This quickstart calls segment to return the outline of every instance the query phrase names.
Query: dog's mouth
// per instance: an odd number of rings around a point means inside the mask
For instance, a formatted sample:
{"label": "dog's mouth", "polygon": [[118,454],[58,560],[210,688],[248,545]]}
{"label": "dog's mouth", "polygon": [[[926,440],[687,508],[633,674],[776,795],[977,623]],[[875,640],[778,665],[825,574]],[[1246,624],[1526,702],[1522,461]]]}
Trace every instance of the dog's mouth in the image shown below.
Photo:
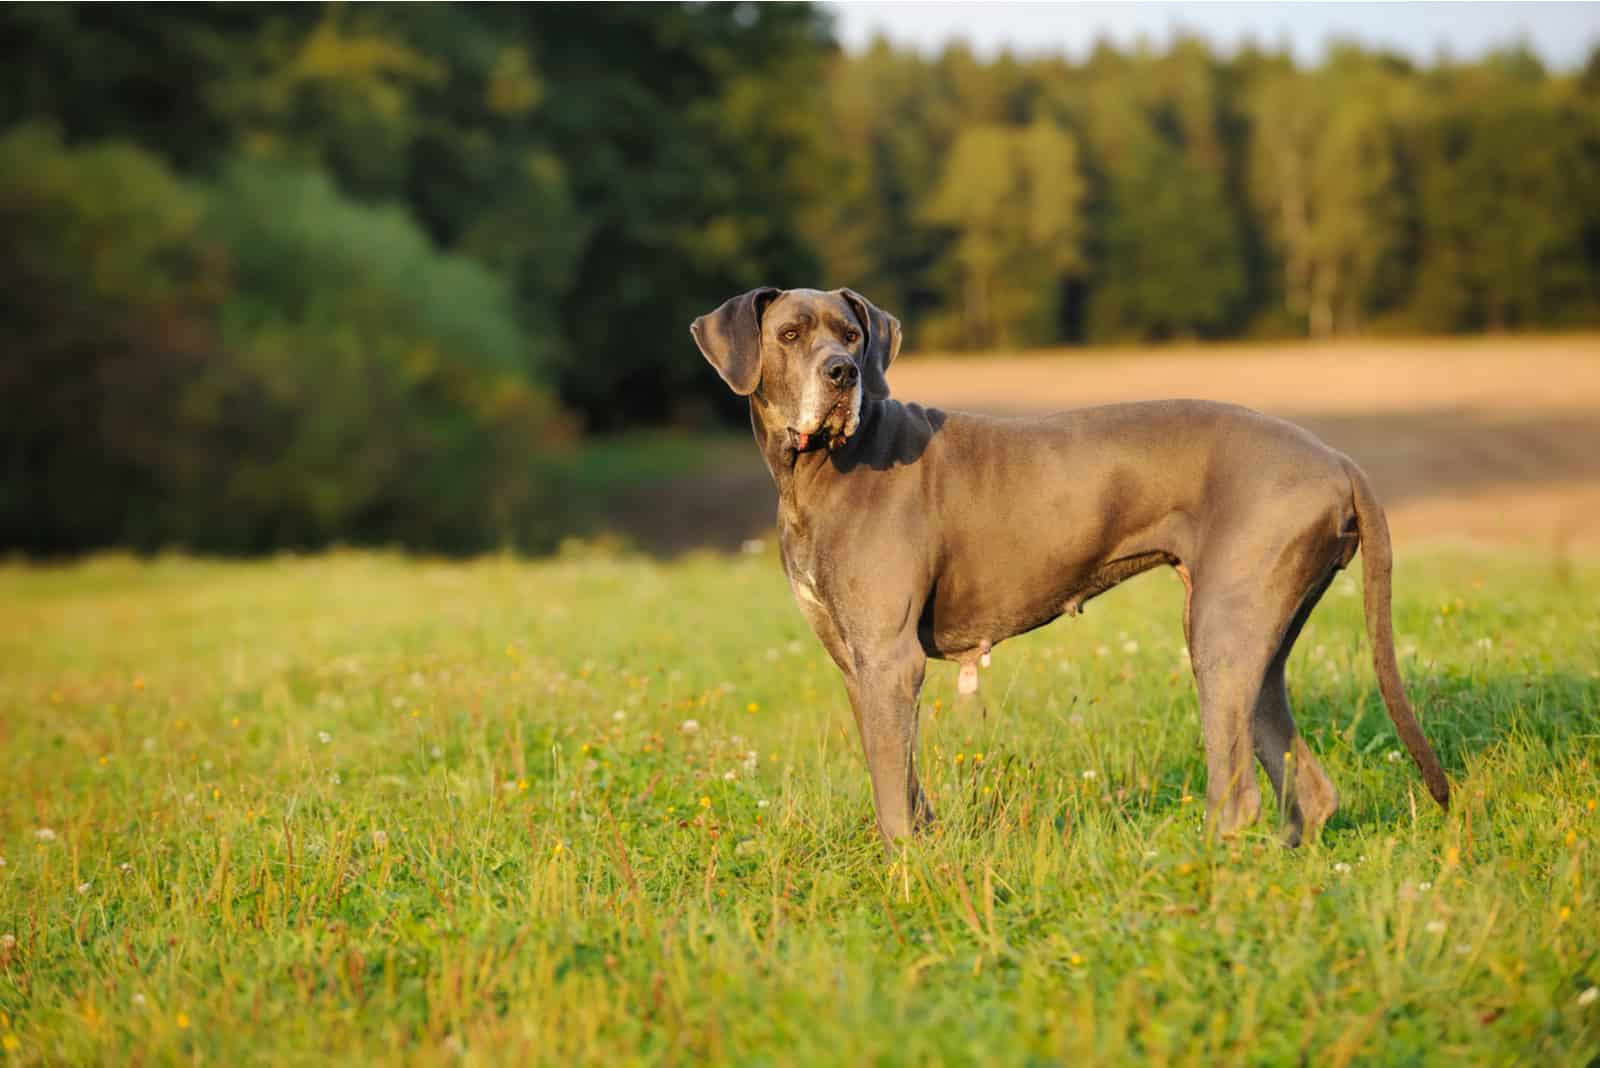
{"label": "dog's mouth", "polygon": [[826,414],[815,428],[809,431],[803,431],[793,427],[788,427],[789,443],[798,454],[825,448],[831,451],[844,445],[857,428],[858,417],[853,399],[847,396],[838,401]]}

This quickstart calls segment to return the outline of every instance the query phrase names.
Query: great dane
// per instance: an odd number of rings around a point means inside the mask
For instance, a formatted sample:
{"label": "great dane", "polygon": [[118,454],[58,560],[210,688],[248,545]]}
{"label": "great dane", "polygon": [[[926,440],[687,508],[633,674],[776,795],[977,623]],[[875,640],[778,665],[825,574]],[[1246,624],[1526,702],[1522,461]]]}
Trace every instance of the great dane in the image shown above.
{"label": "great dane", "polygon": [[1405,698],[1392,641],[1390,540],[1385,517],[1364,474],[1353,461],[1292,424],[1232,405],[1188,399],[1087,407],[1042,418],[1010,419],[943,411],[891,399],[885,374],[902,344],[899,322],[854,291],[760,288],[730,299],[689,328],[701,352],[735,393],[748,397],[754,435],[779,490],[778,527],[783,565],[798,605],[843,676],[870,770],[879,830],[889,848],[933,815],[917,777],[918,696],[928,657],[959,662],[961,691],[975,690],[978,667],[1001,641],[1081,610],[1087,601],[1135,574],[1163,565],[1175,567],[1186,588],[1183,627],[1197,684],[1207,769],[1208,826],[1232,836],[1258,819],[1261,800],[1250,758],[1259,759],[1277,794],[1286,844],[1315,834],[1336,809],[1336,789],[1295,728],[1283,670],[1303,624],[1336,573],[1364,547],[1364,608],[1379,688],[1394,725],[1437,803],[1448,807],[1449,785]]}

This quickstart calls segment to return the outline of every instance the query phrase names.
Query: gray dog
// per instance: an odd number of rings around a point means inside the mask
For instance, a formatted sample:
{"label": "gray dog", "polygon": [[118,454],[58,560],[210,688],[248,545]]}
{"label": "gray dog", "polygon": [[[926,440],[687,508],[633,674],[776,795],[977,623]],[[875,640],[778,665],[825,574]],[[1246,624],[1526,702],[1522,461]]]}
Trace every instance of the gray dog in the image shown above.
{"label": "gray dog", "polygon": [[749,397],[754,434],[779,491],[778,525],[783,565],[798,605],[843,675],[870,769],[879,829],[889,847],[932,815],[916,772],[919,694],[928,657],[957,661],[962,691],[976,690],[977,669],[998,642],[1081,610],[1085,602],[1135,574],[1164,564],[1175,568],[1186,586],[1184,628],[1198,689],[1207,767],[1209,824],[1226,835],[1255,822],[1261,801],[1250,757],[1260,759],[1277,795],[1288,845],[1316,832],[1337,808],[1335,787],[1295,729],[1283,669],[1300,629],[1334,576],[1365,546],[1365,617],[1381,694],[1397,731],[1439,805],[1448,806],[1449,785],[1404,696],[1393,646],[1390,600],[1391,553],[1386,518],[1360,468],[1298,427],[1239,407],[1188,399],[1102,406],[1031,419],[1000,419],[931,409],[890,399],[885,373],[902,343],[899,322],[853,291],[765,288],[734,297],[690,326],[700,350],[734,392]]}

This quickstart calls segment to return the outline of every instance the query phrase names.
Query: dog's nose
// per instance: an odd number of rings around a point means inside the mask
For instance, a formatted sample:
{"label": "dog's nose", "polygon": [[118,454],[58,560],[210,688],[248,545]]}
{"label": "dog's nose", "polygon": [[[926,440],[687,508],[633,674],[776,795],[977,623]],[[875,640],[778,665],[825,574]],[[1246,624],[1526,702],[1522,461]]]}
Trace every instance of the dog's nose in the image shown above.
{"label": "dog's nose", "polygon": [[853,386],[858,378],[858,370],[853,361],[847,356],[835,355],[827,360],[822,367],[822,373],[834,386],[842,389]]}

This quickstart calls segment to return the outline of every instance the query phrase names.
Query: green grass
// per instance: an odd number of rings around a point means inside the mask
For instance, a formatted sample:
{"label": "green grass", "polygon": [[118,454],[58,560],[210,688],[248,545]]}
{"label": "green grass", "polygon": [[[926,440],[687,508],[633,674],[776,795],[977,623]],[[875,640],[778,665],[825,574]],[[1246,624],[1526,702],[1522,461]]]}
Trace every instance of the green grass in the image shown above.
{"label": "green grass", "polygon": [[1301,640],[1289,677],[1302,727],[1341,791],[1344,804],[1319,843],[1291,852],[1277,846],[1271,821],[1238,843],[1209,844],[1202,831],[1203,768],[1192,683],[1182,661],[1177,578],[1154,572],[1095,602],[1086,615],[1001,646],[984,680],[988,715],[953,707],[954,668],[936,665],[924,694],[923,770],[942,822],[892,866],[873,832],[867,780],[839,681],[790,600],[774,557],[695,558],[668,565],[584,552],[537,564],[494,558],[463,565],[358,554],[239,563],[103,558],[63,568],[0,567],[0,1040],[17,1063],[439,1061],[624,1064],[1267,1063],[1586,1064],[1600,1052],[1600,1003],[1581,996],[1600,981],[1600,621],[1600,570],[1524,558],[1441,552],[1403,555],[1397,566],[1397,621],[1408,688],[1456,786],[1456,807],[1442,817],[1399,749],[1376,695],[1352,577],[1341,576]]}

